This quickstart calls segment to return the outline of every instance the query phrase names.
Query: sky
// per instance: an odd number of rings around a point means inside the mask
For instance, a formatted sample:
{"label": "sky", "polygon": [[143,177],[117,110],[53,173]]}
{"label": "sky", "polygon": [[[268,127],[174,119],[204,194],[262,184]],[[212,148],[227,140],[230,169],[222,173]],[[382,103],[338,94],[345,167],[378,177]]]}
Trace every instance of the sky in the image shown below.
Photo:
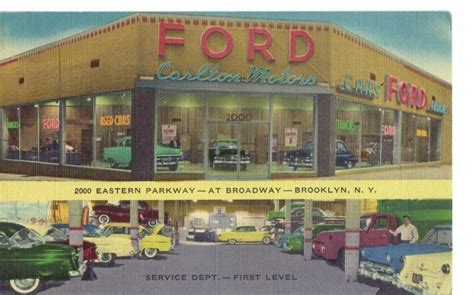
{"label": "sky", "polygon": [[[332,22],[399,56],[404,59],[446,81],[451,82],[451,58],[452,54],[451,17],[448,12],[208,12],[190,13],[178,12],[182,14],[232,17],[279,19],[284,20],[319,21]],[[47,13],[32,12],[28,13],[0,13],[0,60],[11,56],[109,22],[131,14],[124,12],[118,12],[106,13],[102,12],[64,13]]]}

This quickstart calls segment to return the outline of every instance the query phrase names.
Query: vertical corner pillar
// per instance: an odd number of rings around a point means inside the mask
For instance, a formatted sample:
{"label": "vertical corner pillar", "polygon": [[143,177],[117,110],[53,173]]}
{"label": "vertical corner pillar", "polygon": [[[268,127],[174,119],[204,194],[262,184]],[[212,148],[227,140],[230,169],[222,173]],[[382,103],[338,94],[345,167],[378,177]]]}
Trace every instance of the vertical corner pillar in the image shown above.
{"label": "vertical corner pillar", "polygon": [[79,256],[79,264],[83,263],[83,241],[82,212],[82,201],[69,201],[68,205],[69,221],[69,245],[75,248],[80,249]]}
{"label": "vertical corner pillar", "polygon": [[312,258],[312,230],[313,224],[312,218],[313,204],[313,200],[305,200],[304,215],[304,260],[309,262]]}
{"label": "vertical corner pillar", "polygon": [[359,266],[360,240],[360,200],[346,200],[346,222],[345,245],[345,271],[346,281],[351,282],[357,281],[357,274]]}
{"label": "vertical corner pillar", "polygon": [[397,165],[401,164],[401,142],[402,136],[401,138],[402,126],[402,112],[400,111],[396,111],[395,116],[395,128],[396,126],[395,134],[393,140],[393,165]]}
{"label": "vertical corner pillar", "polygon": [[138,207],[138,201],[134,200],[133,200],[131,201],[130,202],[130,237],[132,246],[132,250],[133,248],[135,254],[138,254],[139,250],[139,225],[138,214],[139,216]]}
{"label": "vertical corner pillar", "polygon": [[135,88],[132,92],[132,148],[131,167],[132,181],[150,181],[154,180],[155,168],[155,122],[155,90],[151,88]]}
{"label": "vertical corner pillar", "polygon": [[291,217],[291,210],[292,204],[291,200],[285,200],[285,234],[290,234],[291,232],[291,222],[292,224]]}
{"label": "vertical corner pillar", "polygon": [[58,149],[59,164],[63,165],[66,164],[66,148],[65,150],[66,142],[66,138],[67,138],[65,129],[66,121],[66,104],[65,100],[60,100],[59,103],[59,139],[58,137],[59,143],[59,151]]}
{"label": "vertical corner pillar", "polygon": [[3,108],[0,108],[0,141],[1,139],[0,146],[0,159],[3,159],[7,158],[8,144],[8,138],[7,117]]}
{"label": "vertical corner pillar", "polygon": [[159,200],[158,203],[158,207],[159,223],[164,224],[165,222],[165,201],[161,200]]}
{"label": "vertical corner pillar", "polygon": [[274,210],[275,211],[281,210],[280,209],[280,200],[273,200]]}
{"label": "vertical corner pillar", "polygon": [[317,119],[315,132],[317,132],[316,139],[316,148],[314,153],[317,158],[316,171],[318,177],[326,177],[335,175],[336,153],[336,99],[334,95],[319,94],[316,100],[317,104]]}

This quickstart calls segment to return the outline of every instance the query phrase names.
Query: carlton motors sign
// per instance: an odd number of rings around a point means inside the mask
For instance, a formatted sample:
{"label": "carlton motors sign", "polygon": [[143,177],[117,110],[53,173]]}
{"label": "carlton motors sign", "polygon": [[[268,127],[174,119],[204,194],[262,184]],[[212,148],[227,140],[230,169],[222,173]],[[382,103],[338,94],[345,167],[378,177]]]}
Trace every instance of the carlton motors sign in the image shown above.
{"label": "carlton motors sign", "polygon": [[[210,26],[203,30],[200,40],[200,50],[208,59],[216,61],[216,63],[207,63],[197,67],[194,71],[190,69],[183,71],[174,70],[172,61],[166,61],[160,65],[156,73],[156,78],[160,80],[224,82],[237,83],[252,83],[308,86],[317,84],[315,75],[292,75],[290,66],[280,73],[274,73],[271,68],[259,67],[252,65],[248,65],[248,74],[244,75],[240,73],[230,73],[222,71],[218,61],[224,59],[232,52],[234,45],[234,40],[232,35],[226,28],[219,26]],[[303,30],[297,29],[289,30],[288,60],[291,64],[302,63],[310,60],[314,54],[315,48],[315,44],[310,34]],[[248,30],[248,44],[246,57],[248,62],[254,61],[256,53],[260,54],[264,60],[271,62],[276,60],[270,50],[273,41],[271,32],[264,28],[256,28],[250,27]],[[159,31],[157,49],[158,56],[162,58],[166,57],[167,46],[185,46],[185,41],[184,37],[173,37],[167,36],[167,32],[181,32],[186,29],[184,24],[176,23],[168,23],[162,22],[159,26]],[[209,46],[209,40],[212,35],[220,35],[225,42],[224,46],[218,50],[212,50]],[[306,44],[306,49],[303,53],[297,54],[297,40]],[[257,36],[264,41],[256,42]]]}

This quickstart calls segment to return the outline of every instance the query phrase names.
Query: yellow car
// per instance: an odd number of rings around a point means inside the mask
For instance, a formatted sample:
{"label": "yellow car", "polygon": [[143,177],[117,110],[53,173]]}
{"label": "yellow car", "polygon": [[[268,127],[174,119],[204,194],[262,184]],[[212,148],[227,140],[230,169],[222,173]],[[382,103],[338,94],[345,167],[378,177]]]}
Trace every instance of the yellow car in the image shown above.
{"label": "yellow car", "polygon": [[218,241],[222,242],[226,242],[232,245],[239,243],[262,243],[266,245],[270,244],[272,241],[271,237],[271,233],[267,232],[259,231],[253,226],[240,226],[229,232],[224,232],[218,236]]}
{"label": "yellow car", "polygon": [[[139,226],[139,250],[145,257],[149,258],[153,258],[160,252],[171,252],[174,248],[174,240],[171,238],[161,234],[167,227],[162,224],[157,224],[155,227],[148,229],[142,226]],[[104,232],[108,233],[111,236],[122,237],[130,239],[130,224],[126,223],[109,223],[104,226]]]}
{"label": "yellow car", "polygon": [[404,289],[414,294],[447,295],[452,293],[452,277],[451,273],[452,257],[452,252],[446,252],[442,253],[437,253],[417,255],[413,255],[404,257],[404,266],[394,283],[397,287]]}
{"label": "yellow car", "polygon": [[98,262],[108,266],[114,265],[116,258],[133,256],[138,253],[133,247],[131,242],[130,235],[126,236],[115,235],[105,232],[96,226],[88,225],[89,230],[84,230],[84,240],[95,244],[97,248],[98,258],[99,256]]}

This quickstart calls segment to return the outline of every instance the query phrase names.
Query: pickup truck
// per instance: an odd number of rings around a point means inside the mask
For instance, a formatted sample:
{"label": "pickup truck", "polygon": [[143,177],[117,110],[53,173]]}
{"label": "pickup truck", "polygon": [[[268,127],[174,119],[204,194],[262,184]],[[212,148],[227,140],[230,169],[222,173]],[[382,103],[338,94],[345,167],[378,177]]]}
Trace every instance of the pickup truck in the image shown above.
{"label": "pickup truck", "polygon": [[[361,216],[360,221],[360,248],[383,246],[391,244],[398,244],[398,238],[392,235],[388,230],[395,230],[397,227],[397,222],[394,215],[386,213],[374,213]],[[342,268],[344,268],[345,242],[346,230],[322,231],[313,241],[313,255],[335,263]]]}
{"label": "pickup truck", "polygon": [[[113,147],[104,148],[104,152],[103,157],[106,162],[110,163],[112,168],[121,168],[119,167],[131,168],[131,150],[132,140],[130,136],[122,138],[118,145]],[[155,146],[156,167],[167,167],[171,171],[176,171],[178,167],[179,162],[182,158],[182,153],[180,149],[176,148],[167,147],[160,145]]]}

